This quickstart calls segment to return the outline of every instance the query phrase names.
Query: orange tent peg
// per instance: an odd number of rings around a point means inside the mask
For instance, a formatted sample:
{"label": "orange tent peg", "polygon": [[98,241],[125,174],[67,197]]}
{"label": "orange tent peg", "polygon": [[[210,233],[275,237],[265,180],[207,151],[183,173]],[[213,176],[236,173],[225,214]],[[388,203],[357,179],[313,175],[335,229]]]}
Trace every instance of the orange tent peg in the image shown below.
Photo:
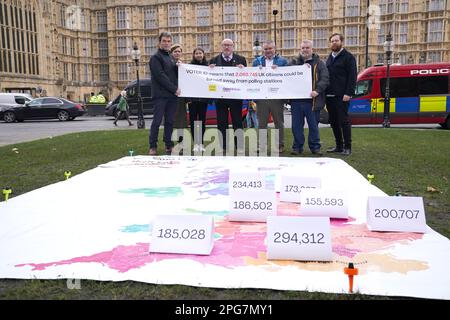
{"label": "orange tent peg", "polygon": [[357,275],[358,275],[358,268],[354,268],[354,267],[353,263],[349,263],[348,267],[344,268],[344,272],[347,276],[348,274],[349,282],[349,293],[353,293],[353,277]]}

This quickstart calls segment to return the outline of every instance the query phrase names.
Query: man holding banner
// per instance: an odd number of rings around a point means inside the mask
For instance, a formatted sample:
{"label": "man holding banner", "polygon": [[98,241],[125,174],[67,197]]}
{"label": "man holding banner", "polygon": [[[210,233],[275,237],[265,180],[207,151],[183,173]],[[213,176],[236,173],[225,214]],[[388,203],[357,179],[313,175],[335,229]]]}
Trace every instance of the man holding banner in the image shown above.
{"label": "man holding banner", "polygon": [[180,90],[178,86],[177,66],[174,60],[169,53],[172,43],[172,35],[168,32],[162,32],[159,37],[159,50],[151,57],[150,62],[152,98],[154,107],[154,115],[150,130],[149,141],[150,148],[149,155],[157,155],[157,147],[159,128],[164,116],[164,139],[166,154],[170,155],[172,151],[173,145],[171,138],[173,127],[175,113],[177,105],[177,98],[180,94]]}
{"label": "man holding banner", "polygon": [[324,62],[320,60],[319,56],[313,52],[311,40],[303,40],[301,44],[301,52],[299,56],[293,63],[293,65],[307,65],[311,67],[312,83],[312,90],[308,98],[292,100],[292,129],[294,140],[291,154],[296,155],[303,153],[305,140],[304,131],[304,121],[306,117],[308,125],[308,145],[312,154],[321,155],[320,150],[321,147],[318,126],[320,111],[325,105],[325,92],[329,83],[329,77],[328,70]]}
{"label": "man holding banner", "polygon": [[[259,129],[265,129],[266,131],[270,112],[272,115],[275,127],[275,128],[279,130],[279,153],[284,152],[284,112],[283,105],[284,101],[281,99],[267,99],[263,100],[257,100],[257,114]],[[271,67],[273,70],[280,66],[287,66],[288,64],[286,59],[276,54],[275,42],[271,40],[266,40],[263,45],[264,55],[256,58],[253,62],[253,67]],[[265,150],[267,146],[266,143],[260,143],[260,148]]]}
{"label": "man holding banner", "polygon": [[[217,99],[216,102],[217,124],[218,128],[222,135],[222,148],[226,151],[226,130],[228,127],[228,109],[230,110],[233,129],[235,130],[243,128],[242,119],[242,100],[238,99]],[[245,57],[239,55],[234,53],[234,42],[230,39],[224,39],[221,45],[222,49],[222,53],[211,59],[210,63],[210,67],[213,68],[216,66],[225,67],[236,67],[242,68],[248,65],[247,64]]]}

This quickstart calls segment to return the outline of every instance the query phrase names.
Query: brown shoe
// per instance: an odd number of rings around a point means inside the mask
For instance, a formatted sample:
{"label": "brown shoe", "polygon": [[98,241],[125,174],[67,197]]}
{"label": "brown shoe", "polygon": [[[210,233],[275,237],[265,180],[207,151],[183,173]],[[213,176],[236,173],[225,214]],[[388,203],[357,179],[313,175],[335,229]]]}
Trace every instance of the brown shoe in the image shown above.
{"label": "brown shoe", "polygon": [[154,156],[158,155],[157,154],[157,149],[155,148],[150,148],[149,153],[149,155]]}

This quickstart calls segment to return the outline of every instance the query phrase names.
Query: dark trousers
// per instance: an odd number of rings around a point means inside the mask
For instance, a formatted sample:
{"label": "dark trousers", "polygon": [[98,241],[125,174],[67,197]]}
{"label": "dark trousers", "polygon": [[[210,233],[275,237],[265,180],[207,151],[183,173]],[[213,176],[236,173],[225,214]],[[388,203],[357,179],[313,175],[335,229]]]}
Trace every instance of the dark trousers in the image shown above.
{"label": "dark trousers", "polygon": [[115,117],[114,123],[118,123],[117,122],[122,116],[123,115],[127,121],[131,124],[131,122],[129,118],[129,114],[128,109],[124,111],[119,111],[117,114],[116,119]]}
{"label": "dark trousers", "polygon": [[[233,129],[235,130],[243,128],[242,117],[242,100],[232,99],[221,99],[216,101],[217,126],[222,135],[223,142],[222,147],[226,150],[226,130],[228,127],[228,109],[230,110]],[[237,144],[235,138],[235,145]]]}
{"label": "dark trousers", "polygon": [[[192,101],[189,105],[189,114],[191,133],[194,140],[194,144],[203,144],[203,137],[205,132],[206,126],[206,115],[208,102],[204,101]],[[194,121],[201,121],[202,125],[201,137],[195,137],[201,133],[199,132],[196,133]]]}
{"label": "dark trousers", "polygon": [[338,96],[334,97],[327,97],[326,100],[327,108],[329,115],[329,121],[332,128],[336,143],[336,147],[340,149],[342,148],[351,149],[351,122],[348,113],[349,106],[349,102],[342,101],[342,96]]}
{"label": "dark trousers", "polygon": [[149,142],[150,148],[157,148],[159,128],[164,116],[164,135],[163,140],[165,144],[166,148],[170,148],[174,145],[171,139],[176,108],[177,106],[177,96],[172,98],[153,98],[154,111],[153,120],[150,129]]}

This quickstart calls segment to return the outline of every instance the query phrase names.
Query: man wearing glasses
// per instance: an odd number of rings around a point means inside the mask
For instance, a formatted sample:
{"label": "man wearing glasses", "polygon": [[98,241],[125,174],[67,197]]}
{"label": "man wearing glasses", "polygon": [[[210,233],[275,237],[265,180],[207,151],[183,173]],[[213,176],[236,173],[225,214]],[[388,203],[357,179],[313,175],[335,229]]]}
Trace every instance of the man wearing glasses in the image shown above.
{"label": "man wearing glasses", "polygon": [[[228,110],[230,110],[233,129],[235,130],[243,128],[242,117],[242,99],[217,99],[216,102],[217,124],[219,130],[222,134],[222,148],[226,151],[226,130],[228,127]],[[234,42],[230,39],[224,39],[221,45],[222,51],[223,52],[210,60],[210,67],[220,66],[221,67],[236,67],[242,68],[248,65],[247,64],[245,57],[239,55],[234,52]]]}

